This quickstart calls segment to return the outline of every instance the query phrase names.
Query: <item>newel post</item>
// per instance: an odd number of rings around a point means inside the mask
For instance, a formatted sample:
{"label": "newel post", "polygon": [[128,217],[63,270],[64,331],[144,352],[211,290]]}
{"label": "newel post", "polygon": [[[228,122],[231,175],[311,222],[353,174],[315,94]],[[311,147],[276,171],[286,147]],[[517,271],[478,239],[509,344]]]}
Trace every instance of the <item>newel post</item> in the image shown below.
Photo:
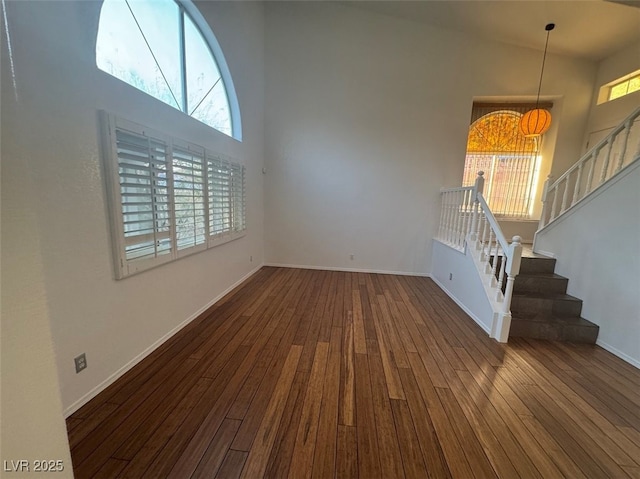
{"label": "newel post", "polygon": [[547,198],[550,186],[553,182],[553,177],[550,173],[545,181],[542,195],[542,199],[543,205],[542,212],[539,223],[538,230],[543,228],[546,223],[546,218],[548,211],[548,200]]}
{"label": "newel post", "polygon": [[502,307],[502,311],[500,315],[498,323],[495,329],[495,337],[500,342],[507,342],[509,334],[511,319],[510,305],[512,300],[514,283],[516,277],[519,273],[520,269],[522,251],[521,236],[514,236],[509,247],[509,253],[507,257],[506,269],[507,279],[506,287]]}
{"label": "newel post", "polygon": [[477,239],[477,234],[478,212],[479,202],[478,195],[481,195],[483,192],[484,184],[485,180],[483,171],[479,171],[474,185],[473,194],[473,207],[471,229],[471,240],[475,242]]}

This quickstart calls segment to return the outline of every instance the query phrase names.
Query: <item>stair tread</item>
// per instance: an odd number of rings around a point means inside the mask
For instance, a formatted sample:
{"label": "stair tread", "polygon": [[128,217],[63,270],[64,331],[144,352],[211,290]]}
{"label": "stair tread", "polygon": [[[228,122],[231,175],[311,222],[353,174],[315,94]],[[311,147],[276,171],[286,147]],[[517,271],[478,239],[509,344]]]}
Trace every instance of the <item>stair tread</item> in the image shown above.
{"label": "stair tread", "polygon": [[565,293],[556,293],[550,292],[546,293],[542,292],[519,292],[513,291],[513,297],[525,298],[540,299],[558,300],[575,301],[583,301],[578,298]]}
{"label": "stair tread", "polygon": [[549,279],[567,279],[566,277],[559,275],[555,273],[521,273],[515,278],[517,279],[518,277],[525,278],[530,278],[535,277]]}
{"label": "stair tread", "polygon": [[524,249],[521,255],[522,258],[534,259],[549,260],[554,260],[555,258],[530,251],[526,252],[525,253]]}
{"label": "stair tread", "polygon": [[560,316],[538,315],[530,317],[524,316],[514,313],[511,321],[527,321],[541,323],[564,325],[592,327],[599,328],[599,326],[581,317],[573,316]]}

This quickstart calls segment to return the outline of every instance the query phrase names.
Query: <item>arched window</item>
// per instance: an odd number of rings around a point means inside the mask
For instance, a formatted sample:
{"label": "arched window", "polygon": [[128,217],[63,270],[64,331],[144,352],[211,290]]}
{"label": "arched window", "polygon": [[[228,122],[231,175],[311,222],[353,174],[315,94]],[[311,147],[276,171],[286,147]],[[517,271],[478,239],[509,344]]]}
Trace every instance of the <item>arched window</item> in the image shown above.
{"label": "arched window", "polygon": [[96,47],[96,65],[102,70],[164,102],[194,118],[241,141],[241,128],[238,104],[230,74],[218,43],[203,17],[189,0],[104,0],[101,12]]}
{"label": "arched window", "polygon": [[539,139],[534,137],[524,137],[519,128],[519,123],[522,113],[509,109],[495,109],[486,114],[486,112],[472,123],[469,130],[463,182],[465,186],[473,185],[479,171],[484,171],[486,180],[483,195],[495,215],[525,219],[530,217],[537,178]]}

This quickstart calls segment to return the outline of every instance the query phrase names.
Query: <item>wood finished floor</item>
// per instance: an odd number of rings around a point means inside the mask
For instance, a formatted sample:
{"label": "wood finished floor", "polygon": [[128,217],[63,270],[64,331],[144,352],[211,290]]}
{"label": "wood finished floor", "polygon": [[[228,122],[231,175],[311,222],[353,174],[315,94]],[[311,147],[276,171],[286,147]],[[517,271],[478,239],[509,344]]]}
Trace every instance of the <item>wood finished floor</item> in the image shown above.
{"label": "wood finished floor", "polygon": [[430,279],[425,278],[265,267],[175,336],[67,420],[75,477],[276,478],[429,478],[611,478],[640,477],[640,371],[598,347],[516,339],[504,346],[489,339]]}

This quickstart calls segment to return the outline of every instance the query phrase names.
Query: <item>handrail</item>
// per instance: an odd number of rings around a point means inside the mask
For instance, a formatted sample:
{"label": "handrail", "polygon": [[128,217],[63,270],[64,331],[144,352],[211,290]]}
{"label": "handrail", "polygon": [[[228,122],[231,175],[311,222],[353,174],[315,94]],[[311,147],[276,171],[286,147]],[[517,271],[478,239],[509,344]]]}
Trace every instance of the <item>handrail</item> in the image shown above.
{"label": "handrail", "polygon": [[469,186],[467,187],[457,187],[445,188],[441,188],[440,191],[442,193],[452,192],[463,191],[470,191],[474,189],[474,186]]}
{"label": "handrail", "polygon": [[484,186],[484,173],[480,171],[473,186],[441,189],[442,208],[438,235],[438,239],[453,248],[471,255],[490,294],[490,301],[494,308],[494,319],[490,336],[502,342],[507,342],[510,327],[511,317],[510,308],[514,281],[520,269],[522,247],[520,236],[514,236],[510,245],[482,194]]}
{"label": "handrail", "polygon": [[[555,181],[551,175],[546,179],[542,196],[543,208],[538,230],[542,229],[607,181],[620,172],[623,168],[640,159],[640,140],[638,144],[637,151],[631,155],[631,160],[625,163],[631,132],[636,120],[640,117],[640,107],[638,107],[603,139],[601,140]],[[596,166],[600,168],[597,184],[593,185]],[[611,160],[612,156],[617,159],[612,170]],[[605,157],[600,157],[600,153],[606,149]],[[588,170],[586,180],[584,170]],[[556,212],[560,200],[560,210]],[[619,137],[621,141],[617,142]]]}
{"label": "handrail", "polygon": [[500,227],[496,219],[483,196],[482,193],[478,193],[478,198],[477,198],[487,220],[491,226],[494,231],[495,236],[501,247],[505,251],[509,249],[509,244]]}

